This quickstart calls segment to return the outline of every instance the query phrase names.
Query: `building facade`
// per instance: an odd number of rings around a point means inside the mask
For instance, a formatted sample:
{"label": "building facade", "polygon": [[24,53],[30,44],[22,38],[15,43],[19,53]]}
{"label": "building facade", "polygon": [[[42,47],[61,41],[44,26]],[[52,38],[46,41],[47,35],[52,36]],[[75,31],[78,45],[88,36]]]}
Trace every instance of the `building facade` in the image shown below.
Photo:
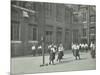
{"label": "building facade", "polygon": [[82,42],[90,44],[92,42],[96,42],[96,6],[94,5],[90,6],[92,5],[85,5],[87,6],[81,5],[80,4],[79,9],[81,15],[80,18],[82,19],[80,19],[83,26],[82,27],[82,33],[81,40]]}
{"label": "building facade", "polygon": [[[62,43],[64,46],[65,50],[67,50],[71,49],[71,44],[74,43],[79,43],[81,39],[82,28],[83,24],[80,20],[80,17],[78,13],[79,12],[78,5],[73,5],[69,6],[65,4],[47,3],[34,2],[20,1],[11,1],[11,56],[19,56],[30,55],[32,52],[31,48],[33,44],[38,45],[36,44],[41,44],[41,43],[44,37],[45,43],[45,48],[49,44],[53,42],[55,42],[57,44]],[[77,8],[75,8],[71,7],[73,6]],[[46,48],[45,49],[46,52]]]}

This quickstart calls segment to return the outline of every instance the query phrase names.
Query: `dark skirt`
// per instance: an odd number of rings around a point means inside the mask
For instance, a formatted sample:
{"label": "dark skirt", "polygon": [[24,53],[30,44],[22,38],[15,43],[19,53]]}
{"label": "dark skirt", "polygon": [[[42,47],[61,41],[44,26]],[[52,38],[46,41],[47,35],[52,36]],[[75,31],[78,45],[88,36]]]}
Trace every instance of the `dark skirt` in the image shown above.
{"label": "dark skirt", "polygon": [[38,54],[42,54],[42,49],[38,49]]}
{"label": "dark skirt", "polygon": [[75,57],[78,56],[79,56],[79,50],[73,50],[74,53],[73,53]]}
{"label": "dark skirt", "polygon": [[62,59],[63,54],[64,56],[63,51],[60,51],[58,54],[58,59]]}
{"label": "dark skirt", "polygon": [[55,58],[55,53],[50,53],[50,56],[49,58],[52,62]]}
{"label": "dark skirt", "polygon": [[36,55],[36,50],[32,50],[33,57],[34,56]]}
{"label": "dark skirt", "polygon": [[91,50],[91,57],[94,58],[95,58],[96,53],[95,50]]}

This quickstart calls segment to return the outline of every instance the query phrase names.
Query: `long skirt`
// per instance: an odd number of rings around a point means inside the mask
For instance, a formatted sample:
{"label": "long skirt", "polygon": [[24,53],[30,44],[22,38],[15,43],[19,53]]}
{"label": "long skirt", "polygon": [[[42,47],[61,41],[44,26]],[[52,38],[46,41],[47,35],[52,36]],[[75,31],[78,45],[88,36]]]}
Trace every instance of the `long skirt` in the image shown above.
{"label": "long skirt", "polygon": [[58,54],[58,59],[61,60],[63,55],[64,55],[63,52],[64,51],[60,51]]}
{"label": "long skirt", "polygon": [[36,50],[32,50],[32,55],[35,56],[36,54]]}
{"label": "long skirt", "polygon": [[50,61],[53,61],[55,58],[55,53],[50,53],[50,58],[49,56]]}
{"label": "long skirt", "polygon": [[42,55],[42,49],[38,49],[38,54],[41,55]]}
{"label": "long skirt", "polygon": [[95,58],[96,54],[95,50],[91,50],[91,57],[94,58]]}
{"label": "long skirt", "polygon": [[79,56],[79,50],[73,50],[73,54],[75,57]]}

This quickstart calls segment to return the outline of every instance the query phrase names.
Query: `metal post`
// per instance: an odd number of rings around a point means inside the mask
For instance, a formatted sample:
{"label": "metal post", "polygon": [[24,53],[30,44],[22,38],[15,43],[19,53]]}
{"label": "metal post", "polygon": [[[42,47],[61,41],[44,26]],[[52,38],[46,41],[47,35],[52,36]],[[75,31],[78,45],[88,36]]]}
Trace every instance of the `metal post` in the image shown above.
{"label": "metal post", "polygon": [[42,12],[41,10],[42,16],[42,21],[41,19],[42,23],[42,32],[43,30],[42,35],[42,48],[43,46],[42,50],[43,62],[43,64],[39,66],[47,66],[47,64],[45,64],[45,11],[44,6],[45,8],[44,3],[41,4],[41,8]]}
{"label": "metal post", "polygon": [[42,11],[43,15],[43,43],[42,41],[43,49],[43,53],[42,51],[43,55],[43,66],[45,63],[45,55],[44,51],[45,47],[45,38],[44,40],[45,36],[45,15],[44,11],[45,13],[44,6],[44,2],[42,5],[42,9],[43,13]]}
{"label": "metal post", "polygon": [[73,29],[72,31],[72,45],[73,43]]}
{"label": "metal post", "polygon": [[43,62],[43,66],[45,63],[45,56],[44,53],[45,55],[44,50],[45,49],[44,46],[45,48],[44,41],[44,37],[45,36],[41,37],[42,43],[42,50]]}

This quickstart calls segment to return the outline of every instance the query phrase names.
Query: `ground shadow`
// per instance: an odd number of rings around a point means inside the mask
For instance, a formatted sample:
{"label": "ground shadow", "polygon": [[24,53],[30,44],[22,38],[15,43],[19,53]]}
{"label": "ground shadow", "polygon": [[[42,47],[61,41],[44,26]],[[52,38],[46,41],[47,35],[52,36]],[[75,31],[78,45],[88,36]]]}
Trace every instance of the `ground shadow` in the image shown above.
{"label": "ground shadow", "polygon": [[[68,63],[76,61],[86,60],[88,58],[81,58],[76,60],[75,58],[69,60],[69,58],[71,58],[73,57],[69,57],[67,58],[63,58],[63,59],[60,63],[58,62],[54,64],[56,65],[60,65],[61,64]],[[66,60],[65,61],[65,59],[66,59]],[[68,60],[67,61],[67,59],[68,59]]]}

